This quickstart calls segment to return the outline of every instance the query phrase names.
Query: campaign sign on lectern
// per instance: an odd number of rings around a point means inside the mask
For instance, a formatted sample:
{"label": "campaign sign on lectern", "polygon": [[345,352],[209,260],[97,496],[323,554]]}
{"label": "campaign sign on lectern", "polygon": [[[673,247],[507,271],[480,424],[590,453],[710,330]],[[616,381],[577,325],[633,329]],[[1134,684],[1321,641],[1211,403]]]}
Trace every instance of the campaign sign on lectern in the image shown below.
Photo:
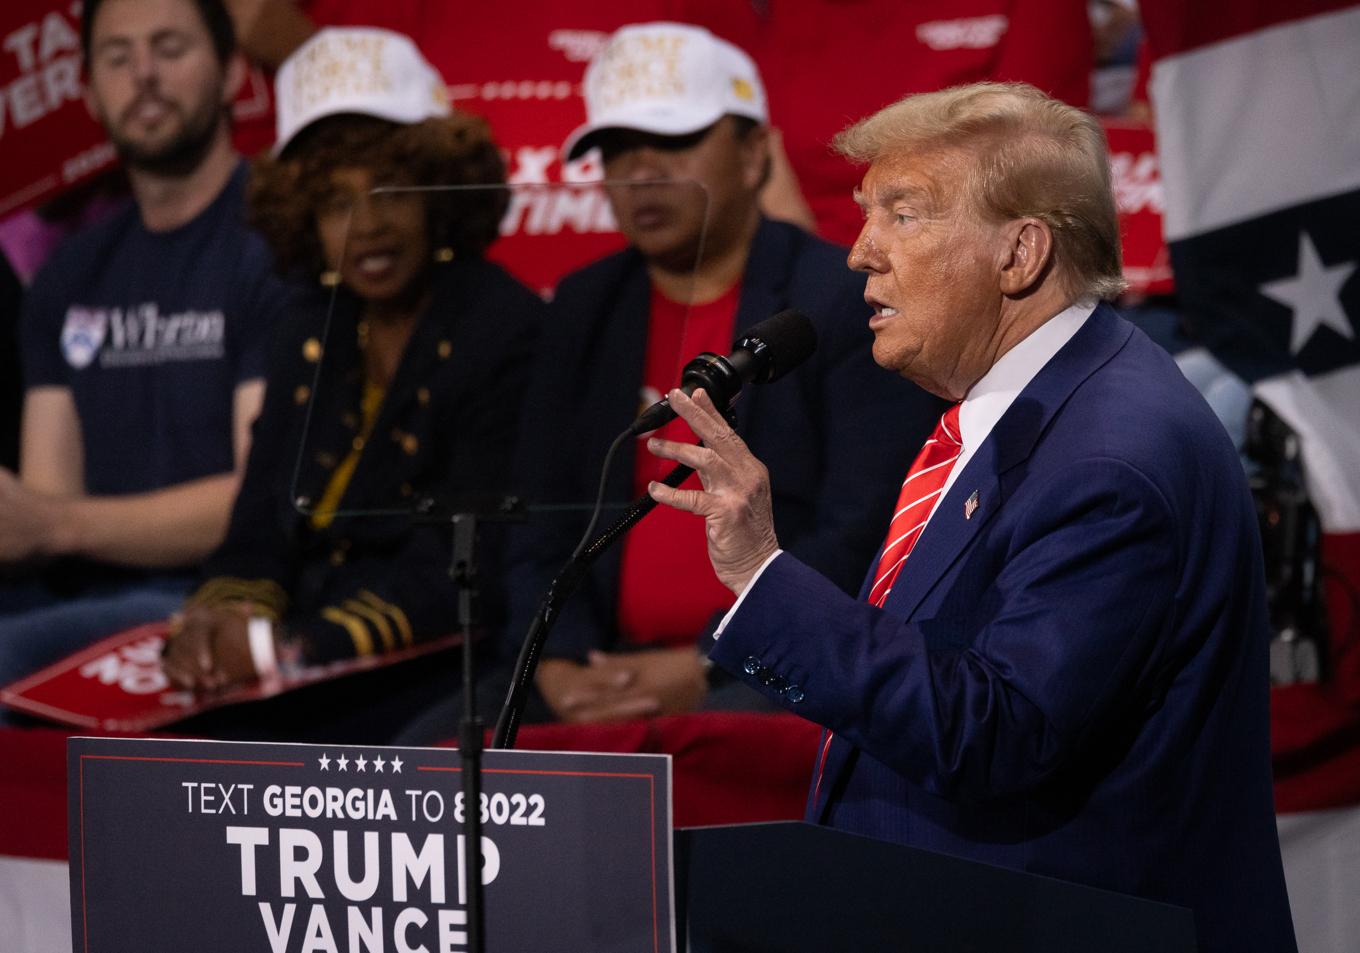
{"label": "campaign sign on lectern", "polygon": [[[77,953],[190,950],[196,953],[454,953],[467,948],[466,874],[463,856],[461,767],[457,750],[124,739],[74,738],[68,748],[73,950]],[[487,951],[500,952],[674,951],[669,760],[668,756],[488,751],[485,756],[482,806]]]}

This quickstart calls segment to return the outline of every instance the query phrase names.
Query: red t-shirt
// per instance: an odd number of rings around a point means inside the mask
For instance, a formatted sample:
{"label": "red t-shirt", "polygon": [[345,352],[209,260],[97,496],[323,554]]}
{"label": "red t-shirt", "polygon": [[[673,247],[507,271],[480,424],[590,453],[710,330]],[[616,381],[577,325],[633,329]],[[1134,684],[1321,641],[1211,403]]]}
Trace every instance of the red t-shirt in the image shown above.
{"label": "red t-shirt", "polygon": [[[629,643],[675,646],[692,645],[713,613],[730,607],[734,597],[716,578],[709,562],[703,520],[697,516],[659,505],[624,538],[617,623],[624,638]],[[642,392],[639,396],[639,413],[679,383],[682,367],[701,352],[728,354],[732,341],[740,287],[734,287],[721,297],[706,304],[688,305],[672,302],[653,290],[652,294]],[[643,494],[649,481],[662,479],[675,465],[646,451],[645,437],[639,439],[634,468],[634,493]],[[692,443],[697,441],[687,424],[677,419],[654,432],[665,439]],[[698,477],[693,475],[682,486],[699,488]]]}

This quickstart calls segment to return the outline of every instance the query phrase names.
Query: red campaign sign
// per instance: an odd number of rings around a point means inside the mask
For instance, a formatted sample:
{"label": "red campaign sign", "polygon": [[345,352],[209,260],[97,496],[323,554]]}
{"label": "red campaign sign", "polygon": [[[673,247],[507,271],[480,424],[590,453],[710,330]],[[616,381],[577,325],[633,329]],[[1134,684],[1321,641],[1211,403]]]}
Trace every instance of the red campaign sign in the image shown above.
{"label": "red campaign sign", "polygon": [[[111,167],[117,157],[99,124],[90,115],[84,103],[80,39],[80,0],[26,0],[0,4],[0,218],[43,202]],[[253,68],[234,104],[237,146],[250,151],[269,141],[272,114],[270,83],[261,71]]]}
{"label": "red campaign sign", "polygon": [[1109,144],[1113,185],[1118,208],[1123,246],[1124,271],[1131,292],[1142,294],[1169,294],[1174,290],[1169,254],[1162,234],[1163,193],[1153,131],[1147,124],[1117,120],[1102,120]]}
{"label": "red campaign sign", "polygon": [[91,119],[82,100],[79,5],[68,0],[31,0],[0,6],[0,216],[41,201],[103,169],[114,161],[113,151],[98,125]]}
{"label": "red campaign sign", "polygon": [[83,729],[125,732],[150,731],[202,712],[227,705],[269,698],[314,683],[391,664],[459,644],[461,637],[453,635],[420,643],[403,650],[332,663],[203,696],[174,689],[161,670],[159,662],[169,623],[157,622],[122,631],[0,690],[0,703],[42,718]]}

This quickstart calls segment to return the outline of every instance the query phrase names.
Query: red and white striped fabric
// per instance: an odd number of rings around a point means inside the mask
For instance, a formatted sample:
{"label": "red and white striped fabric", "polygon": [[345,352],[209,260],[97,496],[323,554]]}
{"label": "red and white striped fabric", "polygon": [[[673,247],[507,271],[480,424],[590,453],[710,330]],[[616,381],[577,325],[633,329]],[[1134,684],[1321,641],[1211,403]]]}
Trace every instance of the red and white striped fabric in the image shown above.
{"label": "red and white striped fabric", "polygon": [[947,410],[915,459],[902,486],[868,598],[869,603],[882,607],[907,558],[918,540],[960,454],[962,447],[959,426],[959,405],[955,404]]}
{"label": "red and white striped fabric", "polygon": [[[962,449],[959,421],[960,404],[954,404],[945,413],[913,462],[903,483],[867,600],[871,604],[881,607],[886,600],[898,575],[924,529]],[[824,732],[819,749],[814,780],[814,803],[819,797],[826,761],[834,734],[829,730]]]}

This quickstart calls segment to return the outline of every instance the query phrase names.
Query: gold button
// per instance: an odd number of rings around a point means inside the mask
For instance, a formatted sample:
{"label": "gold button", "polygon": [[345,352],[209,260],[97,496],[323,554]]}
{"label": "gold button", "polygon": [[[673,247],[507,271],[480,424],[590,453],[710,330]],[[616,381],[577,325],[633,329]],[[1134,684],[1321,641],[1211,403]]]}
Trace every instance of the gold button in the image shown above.
{"label": "gold button", "polygon": [[418,403],[422,405],[428,405],[430,401],[430,390],[426,387],[422,387],[418,389],[416,396]]}
{"label": "gold button", "polygon": [[343,425],[349,429],[357,429],[359,422],[358,417],[350,411],[342,414],[341,420]]}
{"label": "gold button", "polygon": [[302,353],[305,360],[309,362],[314,363],[318,361],[322,354],[322,346],[318,339],[314,338],[308,338],[304,343],[302,347]]}
{"label": "gold button", "polygon": [[403,497],[409,497],[413,495],[413,488],[411,484],[407,483],[403,483],[400,487],[400,492]]}
{"label": "gold button", "polygon": [[299,385],[294,392],[294,399],[296,404],[301,405],[305,404],[308,400],[310,396],[310,389],[304,385]]}
{"label": "gold button", "polygon": [[337,460],[334,455],[325,451],[317,452],[316,459],[317,463],[323,467],[328,469],[336,467]]}
{"label": "gold button", "polygon": [[340,549],[335,549],[330,553],[329,561],[331,565],[337,567],[341,565],[345,562],[346,556],[344,552]]}
{"label": "gold button", "polygon": [[408,455],[413,455],[419,450],[419,442],[415,435],[411,434],[404,434],[401,441],[404,452]]}
{"label": "gold button", "polygon": [[361,436],[356,436],[352,442],[352,449],[356,452],[361,452],[365,445],[365,439]]}
{"label": "gold button", "polygon": [[437,349],[438,356],[442,359],[446,359],[449,358],[452,352],[452,346],[450,341],[446,340],[442,340],[438,342]]}

